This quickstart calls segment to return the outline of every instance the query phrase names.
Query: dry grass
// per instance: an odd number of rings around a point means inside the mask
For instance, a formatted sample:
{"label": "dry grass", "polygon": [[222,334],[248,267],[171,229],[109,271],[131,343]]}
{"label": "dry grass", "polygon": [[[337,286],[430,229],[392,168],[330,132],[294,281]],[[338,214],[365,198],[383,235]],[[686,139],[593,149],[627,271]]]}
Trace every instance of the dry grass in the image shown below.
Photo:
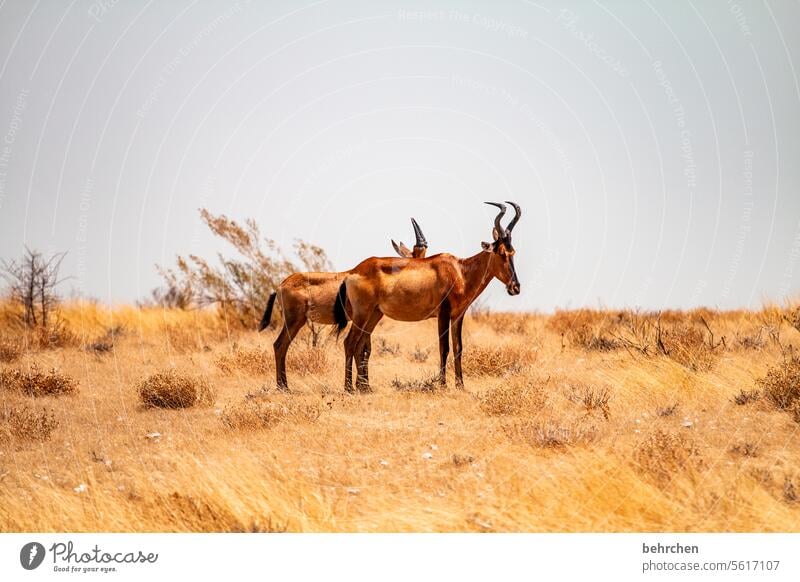
{"label": "dry grass", "polygon": [[250,397],[229,406],[224,409],[220,417],[223,425],[229,429],[240,430],[251,430],[267,428],[272,428],[282,422],[288,421],[315,422],[323,411],[318,403],[298,402],[291,400],[274,401]]}
{"label": "dry grass", "polygon": [[779,409],[784,410],[793,410],[800,402],[800,359],[792,358],[770,369],[765,376],[758,381],[764,395],[769,402]]}
{"label": "dry grass", "polygon": [[15,439],[27,441],[45,441],[49,439],[53,431],[57,428],[58,424],[52,411],[45,409],[38,409],[25,404],[10,406],[5,402],[0,411],[0,443],[6,443]]}
{"label": "dry grass", "polygon": [[179,373],[174,370],[167,370],[150,375],[138,384],[137,389],[140,402],[146,407],[171,409],[188,408],[198,405],[211,405],[214,401],[214,394],[206,379]]}
{"label": "dry grass", "polygon": [[464,375],[475,376],[494,376],[499,377],[511,374],[518,374],[536,361],[536,352],[526,345],[518,343],[478,345],[465,345],[462,356],[462,367]]}
{"label": "dry grass", "polygon": [[28,367],[0,370],[0,390],[16,392],[33,397],[72,395],[77,392],[77,382],[69,376],[64,374],[53,368],[48,371],[43,370],[35,363]]}
{"label": "dry grass", "polygon": [[492,387],[484,393],[480,400],[480,407],[486,414],[496,416],[526,414],[535,414],[542,409],[547,399],[546,388],[547,382],[526,379],[510,382],[506,382]]}
{"label": "dry grass", "polygon": [[254,375],[266,375],[271,374],[274,369],[274,356],[271,350],[255,348],[243,348],[235,347],[232,351],[221,354],[215,359],[215,364],[223,373],[230,374],[239,372]]}
{"label": "dry grass", "polygon": [[673,431],[666,431],[662,429],[657,429],[639,444],[634,450],[633,456],[637,469],[649,477],[653,478],[660,487],[666,486],[674,479],[688,472],[696,471],[702,467],[702,459],[697,444],[683,432]]}
{"label": "dry grass", "polygon": [[18,341],[0,338],[0,363],[11,363],[20,358],[23,352],[22,347]]}
{"label": "dry grass", "polygon": [[[260,334],[229,328],[215,313],[68,304],[60,318],[81,341],[57,347],[32,342],[25,331],[3,325],[2,337],[20,347],[15,362],[2,368],[13,386],[0,392],[0,531],[800,531],[800,446],[791,354],[800,343],[789,309],[775,306],[752,312],[665,312],[659,315],[663,342],[674,351],[686,345],[687,357],[662,353],[656,343],[656,314],[593,311],[589,313],[468,315],[464,335],[465,390],[454,390],[452,366],[448,367],[449,390],[438,390],[438,349],[435,321],[407,324],[383,320],[372,341],[384,336],[391,352],[373,355],[369,374],[374,393],[351,395],[344,391],[342,342],[312,348],[304,335],[291,345],[287,366],[291,394],[275,392],[272,346],[277,329]],[[202,378],[215,394],[216,405],[171,409],[143,407],[136,387],[147,377],[172,369],[190,372],[193,379]],[[29,395],[54,391],[18,389],[35,361],[40,375],[53,368],[81,389],[59,399]],[[182,404],[198,397],[197,389],[179,397],[172,386],[164,394]],[[610,350],[591,338],[609,339],[621,344]],[[99,343],[113,343],[109,350],[91,348]]]}

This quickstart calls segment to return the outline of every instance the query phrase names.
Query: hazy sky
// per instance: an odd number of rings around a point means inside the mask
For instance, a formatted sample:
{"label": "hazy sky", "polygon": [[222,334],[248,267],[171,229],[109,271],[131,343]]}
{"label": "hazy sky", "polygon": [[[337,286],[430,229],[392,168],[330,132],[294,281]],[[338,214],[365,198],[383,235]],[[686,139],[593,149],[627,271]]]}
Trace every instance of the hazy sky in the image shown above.
{"label": "hazy sky", "polygon": [[410,215],[417,218],[435,251],[470,256],[489,238],[494,211],[483,200],[516,200],[525,212],[514,234],[522,295],[511,298],[497,281],[485,291],[493,308],[549,310],[566,306],[739,307],[797,295],[800,285],[800,3],[795,1],[487,2],[190,2],[0,0],[0,258],[17,257],[25,244],[45,251],[68,250],[63,270],[80,291],[110,302],[134,301],[160,283],[154,264],[171,264],[178,252],[211,256],[227,249],[204,230],[197,208],[257,220],[264,233],[287,247],[297,237],[324,246],[337,268],[348,269],[369,255],[391,255],[390,238],[411,241]]}

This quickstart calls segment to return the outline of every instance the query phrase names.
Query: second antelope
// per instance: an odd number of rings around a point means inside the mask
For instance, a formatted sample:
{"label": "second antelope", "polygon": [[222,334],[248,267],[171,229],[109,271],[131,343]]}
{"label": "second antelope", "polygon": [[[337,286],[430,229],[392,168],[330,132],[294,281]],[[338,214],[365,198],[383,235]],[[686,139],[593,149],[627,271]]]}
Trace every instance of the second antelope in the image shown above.
{"label": "second antelope", "polygon": [[508,202],[515,209],[515,215],[506,228],[502,228],[501,221],[506,212],[506,205],[494,202],[486,202],[500,209],[494,221],[493,243],[482,242],[482,251],[471,257],[463,259],[445,253],[422,259],[372,258],[365,260],[349,272],[339,288],[338,300],[334,304],[334,317],[340,332],[347,324],[348,314],[353,323],[345,341],[345,389],[352,392],[352,362],[357,354],[357,376],[356,387],[361,391],[369,391],[368,370],[368,358],[363,357],[364,346],[368,345],[372,331],[383,316],[400,321],[418,321],[438,317],[440,364],[439,380],[442,386],[446,385],[446,364],[449,351],[448,331],[452,332],[456,386],[463,388],[462,361],[462,337],[463,319],[468,308],[494,277],[500,280],[511,296],[520,294],[520,285],[514,265],[515,250],[511,241],[511,234],[521,215],[521,208],[513,202]]}
{"label": "second antelope", "polygon": [[[333,307],[341,281],[350,272],[301,272],[292,274],[282,281],[277,290],[270,295],[265,312],[259,326],[259,331],[263,331],[269,325],[276,300],[282,311],[284,320],[281,331],[274,343],[277,387],[281,389],[287,389],[286,356],[291,343],[296,335],[306,323],[334,324]],[[416,240],[414,247],[410,250],[402,243],[391,242],[396,252],[403,257],[420,258],[425,256],[428,244],[417,222],[411,218]],[[368,360],[372,345],[368,340],[362,350],[363,357]]]}

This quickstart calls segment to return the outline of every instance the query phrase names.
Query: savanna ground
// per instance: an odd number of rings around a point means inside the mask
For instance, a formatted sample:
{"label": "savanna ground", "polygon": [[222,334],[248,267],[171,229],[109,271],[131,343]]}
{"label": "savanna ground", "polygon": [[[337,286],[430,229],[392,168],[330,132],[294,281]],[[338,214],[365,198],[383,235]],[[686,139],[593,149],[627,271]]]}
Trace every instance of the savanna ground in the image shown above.
{"label": "savanna ground", "polygon": [[343,390],[342,346],[322,331],[320,347],[314,347],[306,329],[289,351],[290,395],[274,391],[273,328],[263,333],[231,329],[215,312],[103,307],[83,302],[63,306],[58,327],[37,335],[14,326],[7,304],[0,317],[0,531],[800,531],[800,366],[791,346],[800,344],[798,311],[774,307],[752,312],[666,312],[659,317],[632,312],[576,311],[546,315],[481,313],[468,315],[464,330],[466,391],[456,391],[450,369],[448,391],[431,384],[438,362],[435,320],[414,325],[383,321],[374,335],[371,368],[372,394],[348,395]]}

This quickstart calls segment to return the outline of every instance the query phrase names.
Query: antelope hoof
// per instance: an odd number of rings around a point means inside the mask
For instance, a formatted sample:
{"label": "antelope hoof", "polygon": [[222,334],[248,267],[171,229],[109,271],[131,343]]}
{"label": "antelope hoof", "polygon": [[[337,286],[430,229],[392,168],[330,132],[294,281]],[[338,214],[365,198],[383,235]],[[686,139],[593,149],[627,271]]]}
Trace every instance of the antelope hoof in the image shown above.
{"label": "antelope hoof", "polygon": [[373,390],[369,384],[361,384],[357,386],[359,393],[365,394],[366,393],[371,393],[374,391]]}
{"label": "antelope hoof", "polygon": [[281,392],[290,392],[288,385],[288,384],[283,383],[279,383],[276,385],[276,389]]}

